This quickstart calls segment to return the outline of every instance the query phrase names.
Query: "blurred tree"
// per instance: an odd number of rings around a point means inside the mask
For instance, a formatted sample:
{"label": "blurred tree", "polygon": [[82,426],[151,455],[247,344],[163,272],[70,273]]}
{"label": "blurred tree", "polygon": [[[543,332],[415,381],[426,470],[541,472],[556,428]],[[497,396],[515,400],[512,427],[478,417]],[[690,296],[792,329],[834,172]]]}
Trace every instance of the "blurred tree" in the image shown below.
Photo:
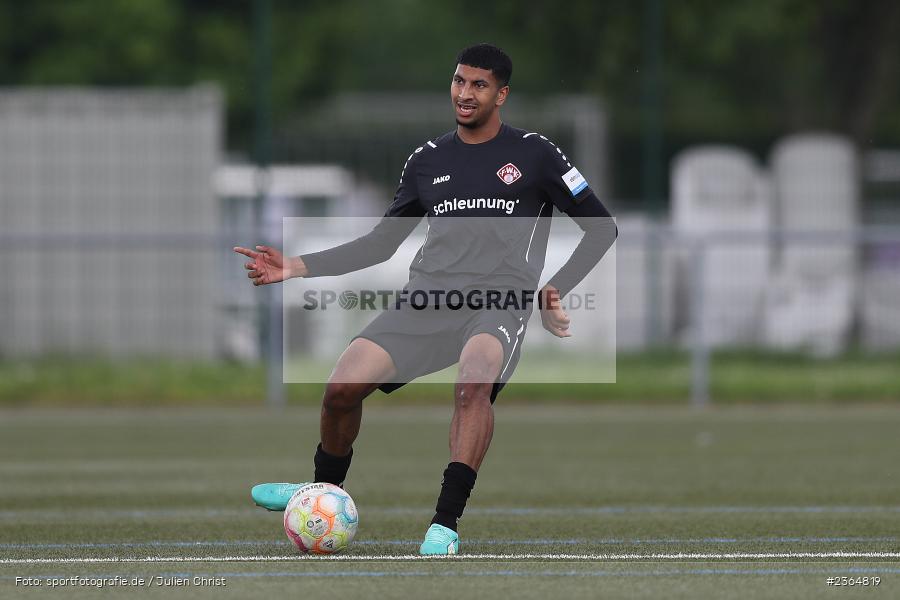
{"label": "blurred tree", "polygon": [[43,2],[4,2],[2,9],[4,58],[0,74],[7,83],[38,85],[53,84],[156,84],[171,81],[177,72],[177,64],[172,53],[182,16],[178,3],[172,0],[155,0],[151,2],[136,2],[128,0],[78,0],[73,2],[52,0]]}
{"label": "blurred tree", "polygon": [[[788,129],[825,128],[843,131],[862,143],[871,139],[881,111],[897,111],[890,101],[897,96],[898,56],[900,52],[900,3],[893,0],[771,0],[751,3],[697,2],[673,6],[668,18],[666,87],[669,92],[670,126],[676,131],[729,137],[746,135],[755,130],[778,134]],[[889,134],[896,141],[900,130]]]}
{"label": "blurred tree", "polygon": [[827,95],[834,98],[840,127],[863,145],[872,142],[879,117],[890,107],[897,114],[897,106],[889,107],[890,101],[896,102],[900,68],[900,3],[895,0],[879,0],[863,2],[837,2],[831,0],[831,4],[818,22],[818,36],[824,48],[828,77],[826,85],[833,86],[836,93]]}
{"label": "blurred tree", "polygon": [[[437,91],[446,87],[456,51],[473,42],[492,41],[506,48],[515,60],[514,89],[536,94],[593,92],[602,96],[611,113],[616,171],[624,169],[623,182],[640,180],[627,170],[640,162],[640,131],[642,32],[641,4],[627,1],[570,0],[565,6],[539,0],[497,0],[470,8],[448,0],[302,0],[273,0],[273,100],[275,121],[306,113],[342,90]],[[669,156],[684,144],[702,141],[729,141],[765,151],[774,138],[795,129],[815,127],[844,131],[862,144],[900,143],[900,67],[900,3],[896,0],[767,0],[727,2],[694,0],[666,3],[662,45],[663,126]],[[249,148],[252,107],[252,0],[0,0],[0,82],[6,85],[179,85],[211,80],[219,82],[228,94],[229,144],[238,151]],[[624,186],[618,192],[636,196],[637,189]]]}

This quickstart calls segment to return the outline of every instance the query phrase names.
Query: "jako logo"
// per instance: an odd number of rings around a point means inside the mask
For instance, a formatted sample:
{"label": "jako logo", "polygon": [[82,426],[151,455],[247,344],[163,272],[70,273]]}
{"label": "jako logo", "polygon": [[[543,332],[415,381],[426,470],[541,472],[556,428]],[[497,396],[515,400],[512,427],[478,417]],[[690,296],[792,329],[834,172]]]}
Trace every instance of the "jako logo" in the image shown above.
{"label": "jako logo", "polygon": [[500,325],[499,327],[498,325],[498,330],[502,332],[505,336],[507,341],[508,344],[511,340],[510,336],[506,328],[502,325]]}
{"label": "jako logo", "polygon": [[438,177],[434,178],[433,183],[433,185],[446,182],[450,180],[450,175],[448,174],[449,175],[445,175]]}

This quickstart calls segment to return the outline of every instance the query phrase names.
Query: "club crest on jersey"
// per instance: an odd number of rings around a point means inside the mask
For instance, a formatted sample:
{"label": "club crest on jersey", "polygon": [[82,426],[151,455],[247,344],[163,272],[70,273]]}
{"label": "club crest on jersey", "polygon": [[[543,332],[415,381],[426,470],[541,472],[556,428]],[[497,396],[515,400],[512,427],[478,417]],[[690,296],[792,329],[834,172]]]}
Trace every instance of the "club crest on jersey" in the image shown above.
{"label": "club crest on jersey", "polygon": [[508,163],[497,171],[497,175],[505,184],[510,185],[522,177],[522,174],[518,168],[512,163]]}

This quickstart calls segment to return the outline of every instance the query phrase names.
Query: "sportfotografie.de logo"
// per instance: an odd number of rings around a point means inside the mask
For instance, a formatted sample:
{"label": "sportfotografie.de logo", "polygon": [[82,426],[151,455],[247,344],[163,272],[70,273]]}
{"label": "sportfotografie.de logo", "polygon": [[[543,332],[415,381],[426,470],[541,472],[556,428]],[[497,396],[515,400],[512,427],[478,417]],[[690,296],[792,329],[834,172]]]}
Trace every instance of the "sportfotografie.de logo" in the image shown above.
{"label": "sportfotografie.de logo", "polygon": [[[520,310],[531,309],[536,303],[541,309],[543,300],[535,290],[410,290],[375,290],[371,289],[349,290],[312,289],[302,292],[303,310],[326,310],[331,307],[346,310],[382,310],[399,309],[406,305],[415,310]],[[598,308],[595,293],[576,294],[571,292],[562,300],[561,307],[567,310],[571,309],[592,310]]]}

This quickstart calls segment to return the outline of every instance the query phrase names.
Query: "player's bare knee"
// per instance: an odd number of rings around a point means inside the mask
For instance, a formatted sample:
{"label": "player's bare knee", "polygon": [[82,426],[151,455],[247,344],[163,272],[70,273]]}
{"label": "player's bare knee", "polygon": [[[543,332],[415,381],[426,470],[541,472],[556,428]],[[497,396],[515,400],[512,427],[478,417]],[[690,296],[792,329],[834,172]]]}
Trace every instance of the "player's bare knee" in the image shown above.
{"label": "player's bare knee", "polygon": [[490,398],[493,386],[493,383],[485,382],[458,382],[455,387],[455,409],[463,411],[484,406],[485,405],[490,405]]}
{"label": "player's bare knee", "polygon": [[326,385],[325,392],[323,399],[323,406],[326,410],[337,411],[347,411],[357,409],[362,402],[364,395],[363,390],[363,386],[359,384],[346,382],[336,382],[332,381]]}

